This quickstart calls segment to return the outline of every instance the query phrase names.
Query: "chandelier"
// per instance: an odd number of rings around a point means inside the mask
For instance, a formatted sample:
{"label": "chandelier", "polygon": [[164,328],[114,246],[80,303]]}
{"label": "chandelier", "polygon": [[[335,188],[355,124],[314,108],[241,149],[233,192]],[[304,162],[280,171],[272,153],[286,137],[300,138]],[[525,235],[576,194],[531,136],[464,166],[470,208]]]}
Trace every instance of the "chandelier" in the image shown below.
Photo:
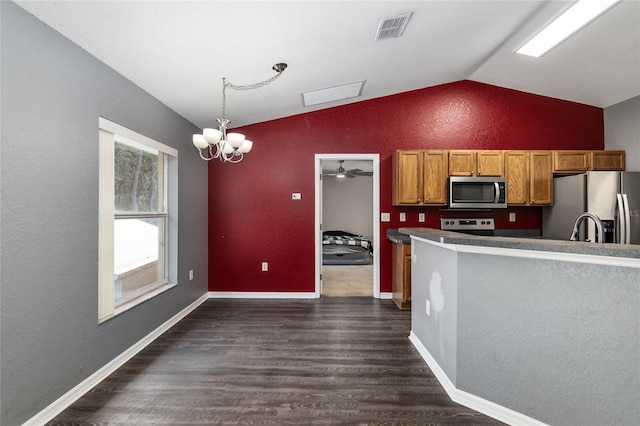
{"label": "chandelier", "polygon": [[272,68],[277,74],[267,80],[249,85],[235,85],[227,81],[223,77],[222,96],[222,118],[217,118],[218,128],[204,128],[202,134],[193,134],[193,143],[198,150],[201,158],[208,161],[217,158],[224,162],[237,163],[243,160],[244,154],[248,153],[252,148],[253,142],[246,139],[244,135],[239,133],[227,133],[227,127],[230,122],[226,117],[226,88],[237,90],[248,90],[262,87],[272,82],[278,78],[287,67],[287,63],[277,63]]}

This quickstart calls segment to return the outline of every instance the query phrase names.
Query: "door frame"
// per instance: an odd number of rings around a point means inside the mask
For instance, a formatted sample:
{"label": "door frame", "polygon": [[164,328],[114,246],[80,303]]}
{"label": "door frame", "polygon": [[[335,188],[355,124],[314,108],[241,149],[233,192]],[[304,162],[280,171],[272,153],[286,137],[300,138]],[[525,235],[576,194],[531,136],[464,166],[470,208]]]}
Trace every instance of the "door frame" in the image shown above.
{"label": "door frame", "polygon": [[380,176],[380,154],[315,154],[315,230],[314,234],[315,240],[315,297],[320,299],[321,295],[322,283],[320,278],[322,270],[322,232],[320,228],[322,217],[322,188],[321,175],[322,171],[321,164],[322,160],[350,160],[373,161],[373,167],[372,183],[373,201],[372,211],[373,221],[373,297],[379,299],[380,297]]}

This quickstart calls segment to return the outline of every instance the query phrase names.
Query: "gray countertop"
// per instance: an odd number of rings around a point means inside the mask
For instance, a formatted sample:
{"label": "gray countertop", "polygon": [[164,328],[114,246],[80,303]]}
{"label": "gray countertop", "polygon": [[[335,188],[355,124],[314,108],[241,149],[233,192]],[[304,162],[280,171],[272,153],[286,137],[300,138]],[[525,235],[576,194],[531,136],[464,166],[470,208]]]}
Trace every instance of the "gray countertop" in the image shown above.
{"label": "gray countertop", "polygon": [[406,234],[400,233],[399,234],[398,229],[388,229],[386,234],[386,238],[390,241],[394,243],[401,244],[409,244],[411,243],[410,236]]}
{"label": "gray countertop", "polygon": [[445,244],[471,245],[489,247],[537,251],[556,252],[600,256],[632,258],[640,259],[640,245],[626,245],[606,243],[605,244],[542,239],[538,238],[522,238],[489,236],[478,236],[429,228],[400,228],[396,231],[401,234],[418,237],[428,240]]}

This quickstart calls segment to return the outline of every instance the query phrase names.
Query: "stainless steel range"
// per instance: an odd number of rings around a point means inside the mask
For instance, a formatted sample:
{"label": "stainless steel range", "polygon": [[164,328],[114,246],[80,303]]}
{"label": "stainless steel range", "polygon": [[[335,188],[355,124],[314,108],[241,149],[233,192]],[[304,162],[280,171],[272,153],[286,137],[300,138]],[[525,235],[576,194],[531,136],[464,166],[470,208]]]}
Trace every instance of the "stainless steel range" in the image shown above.
{"label": "stainless steel range", "polygon": [[495,227],[495,222],[493,218],[441,218],[440,221],[442,230],[452,231],[475,235],[492,236],[494,235]]}

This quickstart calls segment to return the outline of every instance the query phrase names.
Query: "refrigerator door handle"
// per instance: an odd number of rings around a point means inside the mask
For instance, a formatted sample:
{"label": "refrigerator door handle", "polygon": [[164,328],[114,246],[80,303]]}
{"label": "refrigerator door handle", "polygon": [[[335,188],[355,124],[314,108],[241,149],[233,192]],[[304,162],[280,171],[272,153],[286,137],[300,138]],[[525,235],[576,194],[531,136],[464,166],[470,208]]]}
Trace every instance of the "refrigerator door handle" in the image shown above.
{"label": "refrigerator door handle", "polygon": [[631,232],[630,213],[629,204],[627,194],[622,194],[624,208],[625,216],[625,227],[626,233],[625,240],[625,244],[629,244],[631,240]]}
{"label": "refrigerator door handle", "polygon": [[626,230],[626,212],[624,208],[624,204],[622,194],[616,194],[617,200],[617,204],[616,208],[618,213],[617,221],[619,225],[619,239],[618,243],[625,244],[627,235]]}

